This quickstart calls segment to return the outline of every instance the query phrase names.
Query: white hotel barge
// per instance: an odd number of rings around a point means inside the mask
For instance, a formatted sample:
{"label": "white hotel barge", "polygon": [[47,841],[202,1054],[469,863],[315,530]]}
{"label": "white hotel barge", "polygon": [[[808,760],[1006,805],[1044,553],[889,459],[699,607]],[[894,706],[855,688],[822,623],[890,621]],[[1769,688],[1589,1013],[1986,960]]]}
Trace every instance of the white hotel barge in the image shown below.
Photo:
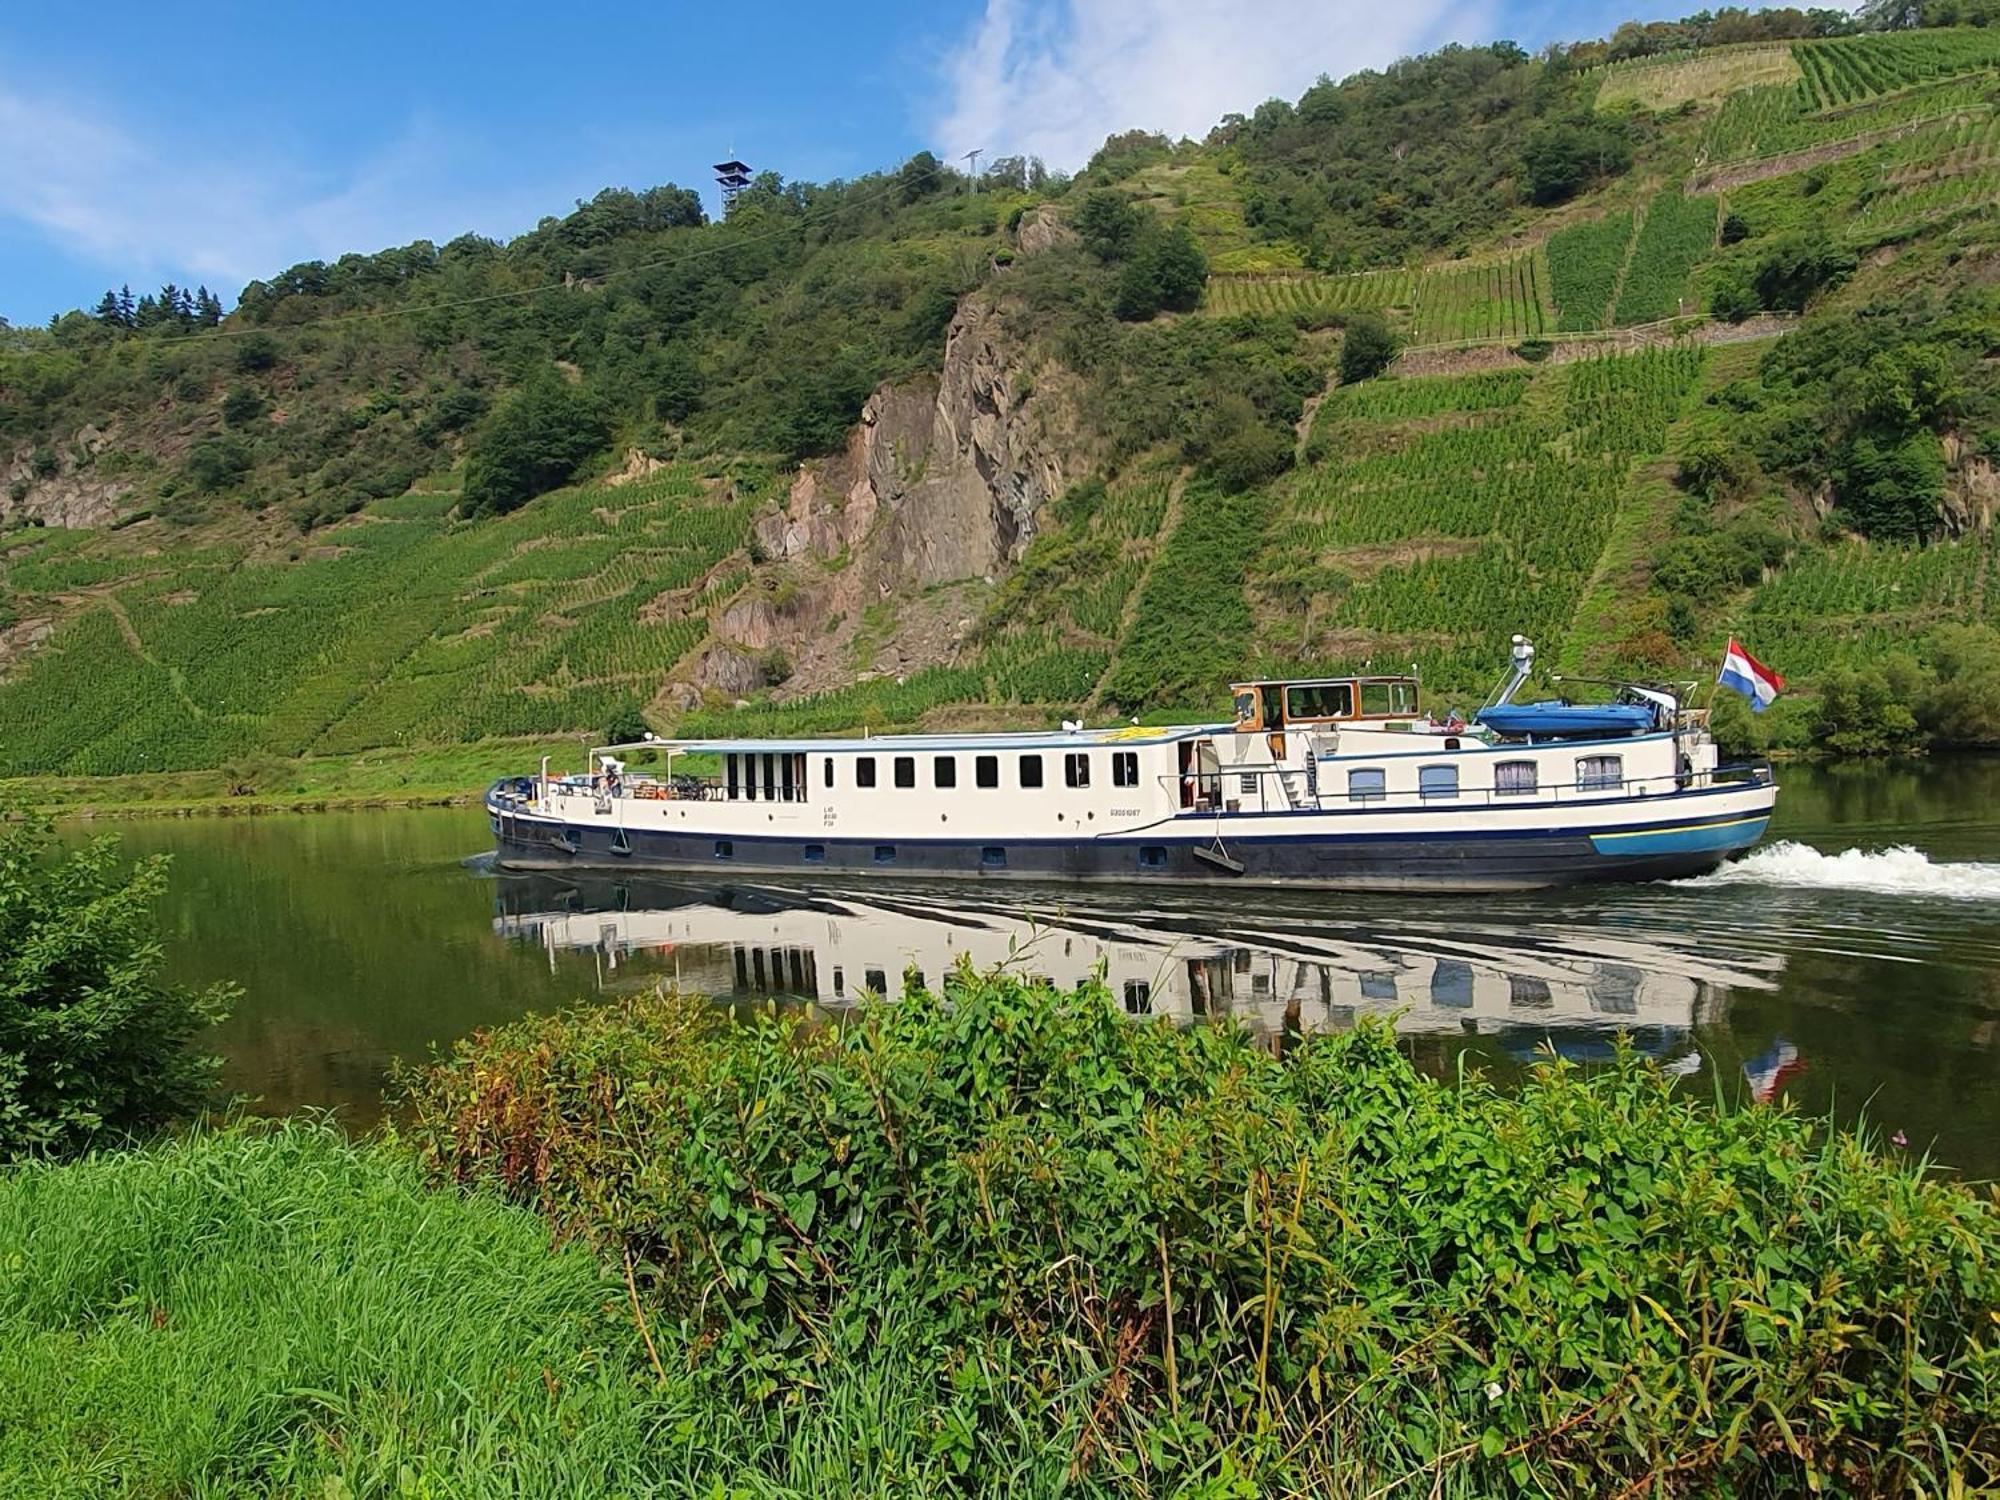
{"label": "white hotel barge", "polygon": [[[504,778],[485,798],[501,864],[511,867],[634,866],[775,876],[883,875],[1291,884],[1357,889],[1500,890],[1689,876],[1712,869],[1762,836],[1777,795],[1767,766],[1721,766],[1704,715],[1663,689],[1626,686],[1612,705],[1511,704],[1533,655],[1522,641],[1509,687],[1469,725],[1422,716],[1415,677],[1352,677],[1239,684],[1231,724],[1002,734],[914,734],[871,738],[663,740],[593,751],[587,774]],[[701,755],[715,775],[675,775],[675,759]],[[634,751],[665,759],[658,775],[626,769]]]}

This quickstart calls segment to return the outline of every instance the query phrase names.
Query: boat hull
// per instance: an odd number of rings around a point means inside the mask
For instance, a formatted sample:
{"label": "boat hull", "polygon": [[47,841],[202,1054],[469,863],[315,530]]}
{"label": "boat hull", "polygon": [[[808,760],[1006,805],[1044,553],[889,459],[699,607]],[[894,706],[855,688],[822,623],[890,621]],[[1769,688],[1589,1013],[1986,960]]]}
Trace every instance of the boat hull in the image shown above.
{"label": "boat hull", "polygon": [[775,877],[869,876],[1189,883],[1366,890],[1495,891],[1682,878],[1707,873],[1758,841],[1767,826],[1776,789],[1766,784],[1653,799],[1644,819],[1575,821],[1575,810],[1544,825],[1478,826],[1413,815],[1404,827],[1343,833],[1334,818],[1239,817],[1184,819],[1115,837],[1057,840],[880,840],[818,834],[749,835],[569,822],[508,812],[491,806],[499,863],[510,868],[640,868]]}

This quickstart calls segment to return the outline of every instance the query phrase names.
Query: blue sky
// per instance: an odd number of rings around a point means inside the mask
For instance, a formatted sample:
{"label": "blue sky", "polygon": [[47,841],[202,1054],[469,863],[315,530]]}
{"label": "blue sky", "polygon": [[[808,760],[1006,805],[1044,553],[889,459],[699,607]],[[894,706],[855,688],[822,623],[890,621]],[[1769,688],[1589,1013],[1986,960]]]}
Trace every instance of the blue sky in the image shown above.
{"label": "blue sky", "polygon": [[1142,126],[1198,136],[1223,113],[1450,40],[1540,42],[1602,33],[1632,13],[1628,5],[1491,0],[883,0],[855,6],[768,0],[761,4],[426,5],[417,0],[312,6],[264,3],[17,5],[0,10],[0,316],[24,326],[95,299],[108,284],[208,283],[230,306],[245,281],[301,260],[474,231],[507,237],[607,185],[640,187],[668,180],[709,189],[708,165],[730,151],[789,178],[826,179],[893,165],[916,150],[1029,152],[1074,169],[1109,130]]}

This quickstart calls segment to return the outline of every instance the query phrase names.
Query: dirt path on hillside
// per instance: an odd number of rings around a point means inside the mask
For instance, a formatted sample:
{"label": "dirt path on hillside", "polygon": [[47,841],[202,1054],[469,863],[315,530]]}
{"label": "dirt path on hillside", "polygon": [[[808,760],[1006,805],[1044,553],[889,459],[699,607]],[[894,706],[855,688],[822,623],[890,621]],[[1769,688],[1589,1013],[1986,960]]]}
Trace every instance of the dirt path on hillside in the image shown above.
{"label": "dirt path on hillside", "polygon": [[[1566,363],[1604,353],[1629,353],[1648,348],[1664,347],[1685,339],[1706,346],[1722,346],[1776,337],[1796,325],[1795,315],[1766,313],[1735,323],[1704,320],[1690,327],[1686,319],[1551,340],[1546,363]],[[1497,369],[1526,367],[1531,363],[1517,354],[1513,342],[1408,350],[1397,358],[1389,372],[1398,377],[1469,374]]]}
{"label": "dirt path on hillside", "polygon": [[1782,176],[1861,154],[1874,146],[1899,139],[1955,118],[1970,118],[1978,110],[1960,109],[1936,113],[1848,138],[1790,152],[1696,168],[1686,179],[1684,191],[1690,195],[1727,190]]}

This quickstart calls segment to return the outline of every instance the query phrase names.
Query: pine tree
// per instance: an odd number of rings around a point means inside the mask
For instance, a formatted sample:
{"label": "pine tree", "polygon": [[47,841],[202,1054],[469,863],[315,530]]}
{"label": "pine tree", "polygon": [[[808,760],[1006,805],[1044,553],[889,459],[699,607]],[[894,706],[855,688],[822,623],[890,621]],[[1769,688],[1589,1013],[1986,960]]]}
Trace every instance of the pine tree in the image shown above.
{"label": "pine tree", "polygon": [[147,294],[140,297],[136,303],[132,326],[137,329],[144,330],[153,326],[159,319],[158,304],[153,296]]}
{"label": "pine tree", "polygon": [[121,286],[118,297],[119,319],[122,326],[129,329],[136,326],[136,309],[133,296],[128,283]]}
{"label": "pine tree", "polygon": [[212,328],[218,325],[224,313],[219,298],[209,291],[204,284],[197,289],[195,300],[195,318],[201,325]]}
{"label": "pine tree", "polygon": [[194,314],[194,302],[192,293],[184,287],[179,289],[176,305],[176,313],[183,322],[191,321]]}
{"label": "pine tree", "polygon": [[123,327],[123,322],[119,298],[115,291],[107,290],[92,314],[99,322],[108,326]]}
{"label": "pine tree", "polygon": [[173,282],[164,284],[157,301],[157,322],[169,322],[178,317],[180,290]]}

